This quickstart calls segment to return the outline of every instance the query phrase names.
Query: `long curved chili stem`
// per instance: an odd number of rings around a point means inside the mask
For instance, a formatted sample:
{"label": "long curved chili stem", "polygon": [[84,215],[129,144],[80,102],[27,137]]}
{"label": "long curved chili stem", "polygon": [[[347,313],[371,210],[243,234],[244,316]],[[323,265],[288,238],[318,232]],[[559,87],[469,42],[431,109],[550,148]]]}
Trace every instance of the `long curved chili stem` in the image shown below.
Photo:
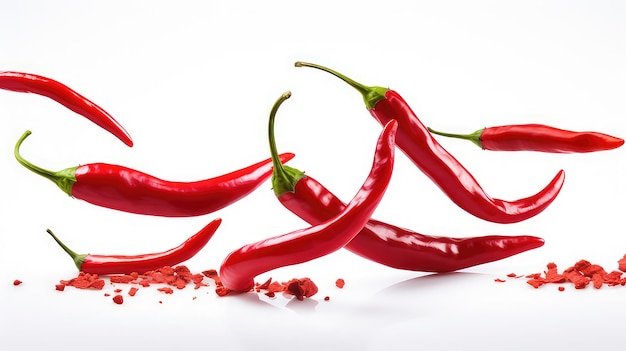
{"label": "long curved chili stem", "polygon": [[18,92],[31,93],[47,97],[57,102],[76,113],[85,117],[97,125],[111,133],[127,145],[133,147],[133,142],[127,131],[106,111],[94,103],[62,83],[52,79],[42,76],[28,73],[7,71],[0,71],[0,89]]}
{"label": "long curved chili stem", "polygon": [[68,195],[72,197],[72,187],[76,181],[75,173],[78,166],[64,169],[60,171],[51,171],[33,164],[21,156],[20,152],[20,148],[25,139],[33,133],[29,130],[26,130],[15,144],[14,151],[14,155],[17,161],[23,166],[29,170],[53,182],[64,192]]}
{"label": "long curved chili stem", "polygon": [[278,152],[276,147],[274,131],[274,126],[275,116],[280,106],[283,102],[291,97],[291,92],[287,91],[281,95],[272,108],[270,112],[268,135],[270,143],[270,149],[272,157],[273,171],[271,180],[273,189],[276,193],[292,192],[296,183],[305,176],[304,172],[289,166],[283,164],[278,156]]}
{"label": "long curved chili stem", "polygon": [[457,134],[438,131],[428,128],[431,133],[454,138],[469,140],[484,150],[501,151],[531,151],[553,153],[584,153],[602,151],[618,148],[624,144],[624,140],[607,134],[590,131],[584,131],[580,132],[562,129],[540,124],[519,124],[488,127],[481,129],[469,134]]}
{"label": "long curved chili stem", "polygon": [[[367,222],[381,200],[384,194],[392,174],[394,157],[395,135],[397,128],[397,122],[391,121],[384,128],[378,140],[372,168],[366,180],[353,199],[340,214],[318,225],[277,236],[251,244],[246,245],[230,253],[225,259],[220,268],[220,274],[221,282],[226,289],[237,292],[249,291],[253,286],[255,276],[264,272],[281,267],[305,262],[331,253],[343,247],[354,238]],[[284,94],[277,100],[276,105],[282,104],[289,96]],[[277,108],[272,108],[270,119],[274,118]],[[287,196],[292,192],[286,191],[282,196]]]}
{"label": "long curved chili stem", "polygon": [[217,218],[209,223],[198,232],[176,247],[163,252],[134,255],[107,255],[79,254],[69,248],[48,228],[47,232],[57,243],[73,260],[79,271],[92,274],[106,275],[107,274],[126,274],[137,273],[142,274],[149,271],[155,270],[164,266],[173,266],[189,259],[199,252],[208,242],[212,237],[222,222],[221,218]]}
{"label": "long curved chili stem", "polygon": [[[14,154],[18,162],[31,171],[52,181],[69,196],[103,207],[131,213],[170,217],[184,217],[204,215],[221,209],[243,198],[257,188],[272,175],[272,159],[267,159],[235,171],[212,178],[191,182],[169,181],[126,167],[103,163],[93,163],[64,169],[60,171],[50,171],[33,164],[20,155],[19,149],[23,142],[32,132],[26,131],[15,145]],[[287,162],[295,156],[292,152],[279,155],[281,162]]]}
{"label": "long curved chili stem", "polygon": [[554,201],[561,189],[565,178],[564,170],[559,171],[549,184],[536,194],[528,197],[512,201],[508,201],[494,198],[487,194],[469,171],[445,149],[440,145],[419,119],[399,93],[390,89],[377,86],[366,86],[326,67],[315,64],[303,62],[295,62],[296,67],[309,67],[318,69],[334,75],[361,93],[369,112],[382,126],[391,120],[398,120],[397,145],[425,175],[429,177],[457,206],[469,213],[484,220],[499,223],[514,223],[528,219],[542,212]]}
{"label": "long curved chili stem", "polygon": [[[495,235],[459,238],[425,235],[373,219],[370,219],[365,226],[344,248],[351,252],[369,260],[397,269],[428,272],[449,272],[503,259],[526,251],[540,247],[544,244],[544,240],[538,237],[525,235],[521,236],[499,236]],[[272,178],[273,190],[279,202],[290,211],[311,225],[318,225],[333,218],[341,213],[348,206],[315,179],[292,167],[288,167],[289,171],[285,172],[279,159],[276,145],[274,128],[276,112],[274,108],[269,120],[269,139],[271,155],[274,162],[274,172]]]}

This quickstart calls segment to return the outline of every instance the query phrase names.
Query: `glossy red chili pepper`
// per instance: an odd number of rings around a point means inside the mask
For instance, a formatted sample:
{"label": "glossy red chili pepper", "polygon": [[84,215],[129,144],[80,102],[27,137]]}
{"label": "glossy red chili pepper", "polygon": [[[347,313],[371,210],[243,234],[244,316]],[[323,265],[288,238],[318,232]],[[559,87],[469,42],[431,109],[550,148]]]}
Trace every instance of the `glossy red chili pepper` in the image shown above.
{"label": "glossy red chili pepper", "polygon": [[165,266],[174,266],[191,258],[201,250],[208,242],[212,237],[221,223],[221,219],[217,218],[203,228],[180,245],[164,252],[135,255],[104,255],[78,254],[70,249],[49,229],[47,231],[53,238],[74,261],[78,270],[86,273],[102,275],[111,274],[126,274],[137,273],[141,274],[158,269]]}
{"label": "glossy red chili pepper", "polygon": [[428,128],[430,132],[443,136],[469,140],[484,150],[503,151],[534,151],[550,153],[585,153],[615,149],[623,145],[625,140],[613,136],[597,132],[588,131],[580,132],[565,130],[541,124],[522,124],[520,125],[511,125],[497,126],[480,129],[470,134],[456,134],[443,132]]}
{"label": "glossy red chili pepper", "polygon": [[85,117],[102,128],[108,131],[129,146],[133,146],[133,142],[130,136],[126,131],[110,114],[100,107],[67,86],[55,80],[38,75],[28,73],[7,71],[0,71],[0,89],[8,90],[17,92],[32,93],[47,97],[57,102],[76,113]]}
{"label": "glossy red chili pepper", "polygon": [[[394,160],[394,139],[398,124],[394,121],[390,121],[384,128],[378,140],[372,168],[365,182],[350,203],[336,216],[315,226],[246,245],[228,255],[220,267],[220,275],[223,286],[232,291],[248,291],[254,286],[253,278],[257,275],[279,267],[301,263],[329,254],[345,246],[356,236],[367,222],[381,200],[391,177]],[[300,181],[295,185],[294,193],[288,192],[282,194],[285,202],[297,194],[300,186],[305,186],[304,182]],[[285,92],[272,108],[271,115],[275,115],[278,107],[291,95]]]}
{"label": "glossy red chili pepper", "polygon": [[[87,164],[54,172],[36,166],[24,159],[18,152],[22,143],[31,133],[27,130],[17,142],[14,152],[18,162],[31,171],[49,179],[70,196],[103,207],[131,213],[169,217],[186,217],[204,215],[221,209],[243,198],[261,185],[272,174],[272,160],[268,159],[218,177],[192,182],[177,182],[163,180],[136,170],[117,165],[102,163]],[[281,160],[287,161],[296,155],[289,153],[281,154]]]}
{"label": "glossy red chili pepper", "polygon": [[[519,253],[540,247],[544,244],[544,240],[534,236],[500,236],[496,235],[460,238],[425,235],[376,220],[370,219],[365,226],[344,248],[374,262],[399,269],[429,272],[449,272],[503,259]],[[315,179],[292,167],[282,165],[279,161],[274,134],[274,113],[270,118],[269,138],[274,166],[272,181],[274,192],[281,204],[302,219],[312,225],[317,225],[331,219],[341,213],[347,207],[344,203]]]}
{"label": "glossy red chili pepper", "polygon": [[390,89],[376,86],[365,86],[335,71],[319,65],[302,62],[296,62],[296,67],[310,67],[319,69],[329,73],[341,79],[359,91],[363,96],[367,108],[373,117],[383,125],[393,119],[398,121],[397,145],[412,161],[423,172],[456,204],[467,212],[477,217],[491,222],[502,223],[513,223],[522,221],[537,215],[548,207],[554,200],[560,191],[564,181],[564,173],[562,169],[545,188],[535,195],[513,201],[508,201],[490,197],[471,174],[446,150],[439,144],[418,118],[403,98],[396,92]]}

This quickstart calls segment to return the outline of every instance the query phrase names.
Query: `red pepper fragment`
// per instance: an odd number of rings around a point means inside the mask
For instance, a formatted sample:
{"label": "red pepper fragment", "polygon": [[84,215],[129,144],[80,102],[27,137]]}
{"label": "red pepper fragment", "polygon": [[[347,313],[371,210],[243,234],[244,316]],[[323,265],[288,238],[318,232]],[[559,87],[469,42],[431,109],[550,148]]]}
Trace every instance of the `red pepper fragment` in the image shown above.
{"label": "red pepper fragment", "polygon": [[15,281],[14,279],[13,285],[16,286],[21,285],[22,283],[22,281],[16,279]]}
{"label": "red pepper fragment", "polygon": [[119,304],[123,304],[124,300],[123,301],[123,296],[118,294],[119,295],[115,295],[112,299],[114,303]]}
{"label": "red pepper fragment", "polygon": [[168,287],[161,287],[163,288],[158,288],[157,290],[166,294],[173,294],[173,289],[172,289]]}
{"label": "red pepper fragment", "polygon": [[105,284],[104,280],[100,278],[98,274],[92,274],[81,272],[80,271],[78,276],[69,280],[61,280],[59,284],[66,286],[70,286],[81,289],[86,289],[91,288],[99,290],[102,290]]}
{"label": "red pepper fragment", "polygon": [[285,288],[284,292],[294,295],[298,300],[302,301],[305,297],[308,298],[314,295],[318,292],[318,288],[313,281],[309,278],[302,278],[300,279],[293,279],[282,285],[286,287]]}
{"label": "red pepper fragment", "polygon": [[136,287],[131,287],[129,290],[128,295],[131,296],[135,296],[138,290]]}
{"label": "red pepper fragment", "polygon": [[340,278],[338,279],[337,279],[335,283],[336,287],[340,288],[341,290],[344,287],[345,283],[344,279]]}
{"label": "red pepper fragment", "polygon": [[495,282],[506,282],[506,280],[499,278],[494,279]]}

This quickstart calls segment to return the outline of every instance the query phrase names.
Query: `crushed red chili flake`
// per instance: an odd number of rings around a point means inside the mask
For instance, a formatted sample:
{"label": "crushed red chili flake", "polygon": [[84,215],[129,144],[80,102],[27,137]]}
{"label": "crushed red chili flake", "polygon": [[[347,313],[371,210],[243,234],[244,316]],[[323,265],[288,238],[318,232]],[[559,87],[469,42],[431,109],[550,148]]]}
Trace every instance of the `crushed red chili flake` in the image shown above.
{"label": "crushed red chili flake", "polygon": [[63,284],[57,284],[56,286],[55,284],[55,289],[58,291],[64,291],[65,287],[65,285]]}
{"label": "crushed red chili flake", "polygon": [[329,296],[325,296],[324,299],[324,301],[329,301],[330,299],[330,297]]}
{"label": "crushed red chili flake", "polygon": [[128,293],[128,295],[133,296],[135,296],[138,290],[139,289],[135,287],[131,287]]}
{"label": "crushed red chili flake", "polygon": [[92,289],[102,290],[106,282],[96,274],[92,274],[81,272],[80,271],[78,276],[69,280],[61,280],[59,284],[66,286],[72,286],[76,288],[83,289],[94,288]]}
{"label": "crushed red chili flake", "polygon": [[495,282],[506,282],[506,280],[499,278],[494,279]]}
{"label": "crushed red chili flake", "polygon": [[561,286],[560,287],[559,285],[558,290],[562,292],[563,291],[565,290],[565,287]]}
{"label": "crushed red chili flake", "polygon": [[173,294],[173,289],[172,289],[168,287],[161,287],[163,288],[158,288],[157,290],[164,293],[169,294]]}
{"label": "crushed red chili flake", "polygon": [[[561,273],[558,272],[556,263],[551,262],[547,264],[547,269],[542,277],[540,273],[529,274],[525,276],[528,280],[527,283],[535,288],[538,288],[543,285],[551,283],[555,284],[572,283],[575,289],[584,289],[590,285],[599,290],[604,285],[613,286],[622,285],[626,285],[626,277],[621,276],[626,270],[626,254],[624,257],[618,260],[618,270],[608,272],[601,266],[597,264],[593,264],[587,260],[581,259],[572,266],[567,268]],[[559,291],[563,291],[565,287],[559,287]]]}
{"label": "crushed red chili flake", "polygon": [[123,296],[118,294],[119,295],[115,295],[112,299],[114,303],[119,304],[123,304]]}
{"label": "crushed red chili flake", "polygon": [[22,281],[21,281],[17,279],[15,280],[14,280],[13,284],[14,286],[18,286],[18,285],[22,284]]}
{"label": "crushed red chili flake", "polygon": [[337,279],[335,283],[336,287],[340,288],[341,290],[344,287],[345,283],[344,279],[340,278],[338,279]]}
{"label": "crushed red chili flake", "polygon": [[506,275],[508,276],[506,277],[516,278],[517,276],[518,275],[514,273],[510,273]]}
{"label": "crushed red chili flake", "polygon": [[108,293],[104,293],[105,298],[106,297],[109,297],[111,295]]}
{"label": "crushed red chili flake", "polygon": [[302,301],[305,297],[308,298],[314,295],[318,292],[318,288],[313,281],[309,278],[306,277],[299,279],[296,278],[282,284],[286,285],[285,293],[292,294],[299,300]]}

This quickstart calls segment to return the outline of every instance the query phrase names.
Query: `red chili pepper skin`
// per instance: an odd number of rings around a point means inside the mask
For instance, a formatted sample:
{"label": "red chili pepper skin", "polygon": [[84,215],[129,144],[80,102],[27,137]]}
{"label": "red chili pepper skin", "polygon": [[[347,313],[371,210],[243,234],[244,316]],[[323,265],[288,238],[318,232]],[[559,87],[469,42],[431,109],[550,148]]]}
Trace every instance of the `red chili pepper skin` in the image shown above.
{"label": "red chili pepper skin", "polygon": [[[27,130],[16,144],[15,155],[18,162],[30,170],[53,181],[68,195],[95,205],[125,212],[148,215],[168,217],[186,217],[199,216],[217,211],[243,198],[261,185],[266,180],[272,175],[272,160],[268,159],[238,170],[216,177],[198,181],[188,182],[167,181],[139,171],[122,166],[103,163],[94,163],[69,168],[56,172],[45,170],[26,161],[19,153],[19,148],[22,142],[31,133]],[[291,153],[286,153],[280,156],[285,162],[296,156]]]}
{"label": "red chili pepper skin", "polygon": [[[544,240],[534,236],[501,236],[495,235],[460,238],[425,235],[373,219],[370,219],[363,229],[344,248],[369,260],[394,268],[406,270],[438,273],[449,272],[503,259],[544,245]],[[280,204],[311,225],[316,225],[335,216],[345,208],[345,204],[310,175],[298,181],[294,193],[279,197]]]}
{"label": "red chili pepper skin", "polygon": [[470,214],[487,221],[498,223],[515,223],[531,218],[545,210],[555,199],[562,187],[565,175],[563,170],[559,171],[549,184],[535,195],[513,201],[508,201],[490,197],[466,168],[440,145],[419,119],[406,102],[397,92],[386,88],[365,86],[325,67],[309,63],[296,62],[296,67],[310,67],[319,69],[336,76],[356,89],[363,95],[366,106],[373,117],[383,125],[393,119],[398,121],[397,145],[423,173],[427,175],[455,204]]}
{"label": "red chili pepper skin", "polygon": [[102,128],[108,131],[127,145],[133,147],[133,142],[130,136],[124,128],[106,111],[94,103],[62,83],[52,79],[38,75],[27,73],[7,71],[0,71],[0,89],[18,92],[28,93],[32,93],[47,97],[57,102],[76,113],[85,117]]}
{"label": "red chili pepper skin", "polygon": [[[329,220],[309,228],[274,237],[251,244],[246,245],[237,250],[230,253],[225,259],[220,268],[221,281],[224,287],[235,292],[243,292],[248,291],[254,286],[254,278],[259,274],[281,267],[306,262],[331,253],[345,246],[356,236],[367,222],[381,200],[385,192],[392,173],[394,158],[394,140],[397,127],[396,122],[390,122],[383,129],[377,144],[372,168],[365,182],[352,200],[341,213]],[[276,103],[272,111],[273,116],[280,104],[290,96],[286,92]],[[281,195],[287,198],[293,195],[288,192]],[[300,185],[296,184],[296,193]]]}
{"label": "red chili pepper skin", "polygon": [[219,217],[208,224],[198,232],[189,238],[179,246],[163,252],[137,255],[105,255],[77,254],[66,246],[48,229],[47,231],[53,238],[73,259],[79,271],[92,274],[104,275],[111,274],[126,274],[137,273],[142,274],[166,266],[174,266],[191,258],[201,250],[208,242],[212,237],[220,225],[222,220]]}
{"label": "red chili pepper skin", "polygon": [[501,151],[532,151],[550,153],[585,153],[610,150],[624,145],[624,140],[607,134],[590,131],[579,132],[561,129],[541,124],[520,124],[489,127],[478,130],[470,134],[459,134],[447,133],[428,128],[430,132],[444,136],[469,140],[484,150]]}
{"label": "red chili pepper skin", "polygon": [[[365,226],[344,248],[367,259],[390,267],[407,270],[430,272],[450,272],[498,260],[542,246],[544,243],[543,239],[532,236],[490,236],[459,238],[423,235],[416,232],[372,219],[370,219]],[[273,119],[270,123],[269,139],[274,163],[274,173],[272,177],[273,188],[280,203],[286,208],[310,224],[317,225],[333,218],[345,210],[346,205],[331,192],[312,177],[294,168],[281,164],[278,158],[273,128]]]}

